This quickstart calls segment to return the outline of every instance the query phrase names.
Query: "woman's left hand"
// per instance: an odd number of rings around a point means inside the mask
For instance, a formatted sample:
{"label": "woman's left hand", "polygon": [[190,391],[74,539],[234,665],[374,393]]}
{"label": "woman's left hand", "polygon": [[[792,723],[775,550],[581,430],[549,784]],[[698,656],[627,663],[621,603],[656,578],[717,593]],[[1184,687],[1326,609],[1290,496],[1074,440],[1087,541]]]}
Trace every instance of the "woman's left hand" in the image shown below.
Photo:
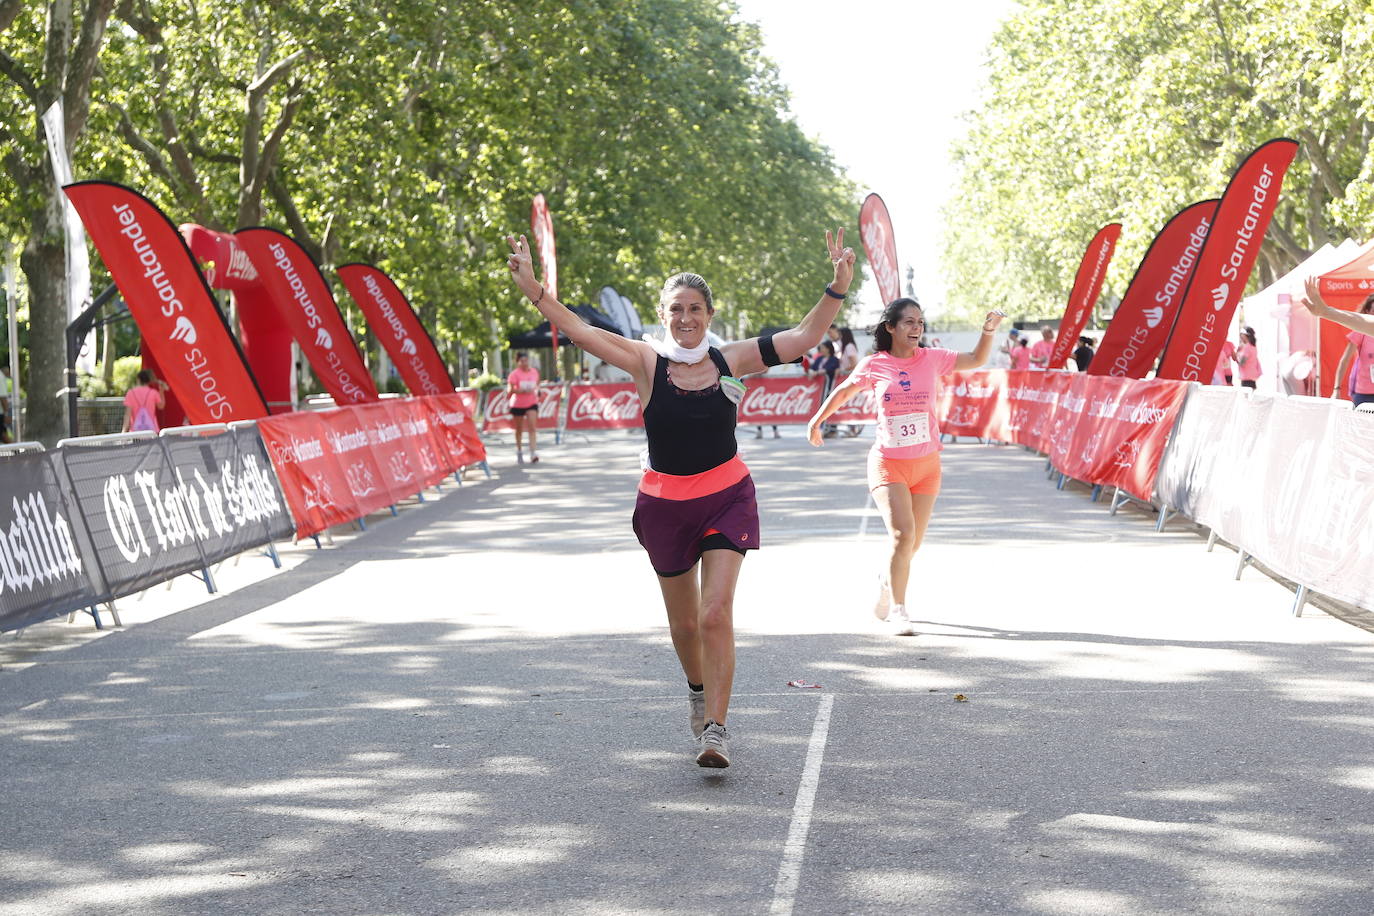
{"label": "woman's left hand", "polygon": [[1320,317],[1320,310],[1324,303],[1320,293],[1320,282],[1318,277],[1312,275],[1306,279],[1304,284],[1305,294],[1299,298],[1299,304],[1315,317]]}
{"label": "woman's left hand", "polygon": [[1004,312],[1000,310],[993,310],[988,312],[983,326],[983,332],[988,333],[995,332],[1000,323],[1006,316]]}
{"label": "woman's left hand", "polygon": [[835,293],[846,294],[852,281],[856,256],[852,248],[843,247],[844,228],[840,227],[834,235],[827,229],[826,240],[830,258],[834,267],[834,278],[831,284],[831,288]]}

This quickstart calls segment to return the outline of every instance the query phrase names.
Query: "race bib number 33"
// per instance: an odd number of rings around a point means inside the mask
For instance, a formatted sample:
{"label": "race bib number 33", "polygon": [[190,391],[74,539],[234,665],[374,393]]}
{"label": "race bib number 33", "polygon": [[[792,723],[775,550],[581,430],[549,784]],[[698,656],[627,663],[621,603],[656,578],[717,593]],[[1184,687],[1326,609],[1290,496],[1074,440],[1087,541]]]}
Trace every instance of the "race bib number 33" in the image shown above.
{"label": "race bib number 33", "polygon": [[887,448],[902,448],[931,442],[929,416],[927,412],[916,412],[886,418],[879,428],[879,446]]}

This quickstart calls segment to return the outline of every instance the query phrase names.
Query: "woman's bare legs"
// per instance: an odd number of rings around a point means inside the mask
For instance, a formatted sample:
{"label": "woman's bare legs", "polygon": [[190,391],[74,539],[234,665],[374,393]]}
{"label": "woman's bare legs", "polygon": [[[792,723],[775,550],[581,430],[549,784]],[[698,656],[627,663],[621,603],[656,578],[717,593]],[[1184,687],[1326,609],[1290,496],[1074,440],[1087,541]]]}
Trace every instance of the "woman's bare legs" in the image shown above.
{"label": "woman's bare legs", "polygon": [[704,552],[697,568],[680,576],[658,579],[667,611],[672,639],[685,675],[690,683],[704,684],[707,719],[725,725],[735,666],[735,648],[733,630],[733,598],[744,556],[732,550],[717,549]]}
{"label": "woman's bare legs", "polygon": [[893,604],[905,605],[912,557],[921,544],[932,514],[937,494],[914,494],[904,485],[895,482],[873,489],[873,497],[889,533],[891,548],[889,563],[888,580]]}
{"label": "woman's bare legs", "polygon": [[537,449],[536,445],[538,418],[538,408],[537,406],[526,413],[524,419],[526,420],[530,445],[530,452],[532,461],[537,461]]}

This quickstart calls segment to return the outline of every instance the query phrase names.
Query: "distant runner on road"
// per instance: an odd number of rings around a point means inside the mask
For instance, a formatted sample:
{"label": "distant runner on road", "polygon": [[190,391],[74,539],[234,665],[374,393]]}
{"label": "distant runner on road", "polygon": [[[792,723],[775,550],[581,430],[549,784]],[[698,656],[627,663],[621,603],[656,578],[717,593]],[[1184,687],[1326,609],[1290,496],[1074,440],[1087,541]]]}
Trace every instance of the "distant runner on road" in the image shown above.
{"label": "distant runner on road", "polygon": [[648,444],[648,466],[641,479],[632,525],[659,579],[674,647],[688,682],[690,727],[697,741],[696,763],[703,767],[726,767],[730,764],[726,719],[734,673],[733,599],[744,553],[759,546],[759,522],[753,481],[736,448],[737,406],[746,388],[740,378],[801,357],[818,344],[841,307],[853,276],[855,253],[843,246],[843,229],[826,236],[834,279],[797,327],[713,348],[705,337],[714,314],[712,291],[700,275],[680,272],[666,280],[657,310],[665,331],[664,339],[635,341],[592,327],[548,294],[535,277],[527,240],[508,236],[508,266],[519,289],[549,321],[585,351],[631,374],[638,389]]}
{"label": "distant runner on road", "polygon": [[992,352],[993,335],[1005,314],[996,310],[988,312],[977,347],[967,354],[940,348],[919,348],[919,343],[926,329],[922,309],[915,299],[901,298],[891,301],[874,331],[876,353],[862,359],[847,380],[833,391],[808,423],[808,437],[813,446],[822,446],[822,423],[861,390],[873,389],[877,395],[877,437],[868,457],[868,486],[890,534],[891,548],[887,572],[880,577],[879,598],[875,611],[899,635],[915,634],[905,603],[912,557],[919,547],[931,517],[941,481],[940,434],[936,418],[936,388],[939,377],[951,371],[974,369],[984,364]]}

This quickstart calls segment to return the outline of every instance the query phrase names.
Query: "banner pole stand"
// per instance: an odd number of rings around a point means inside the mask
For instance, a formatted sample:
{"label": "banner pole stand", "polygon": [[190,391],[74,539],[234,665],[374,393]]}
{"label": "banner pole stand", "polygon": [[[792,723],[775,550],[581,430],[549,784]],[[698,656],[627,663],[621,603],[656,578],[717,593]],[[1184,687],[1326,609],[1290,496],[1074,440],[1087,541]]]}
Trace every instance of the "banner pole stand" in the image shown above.
{"label": "banner pole stand", "polygon": [[393,504],[388,507],[393,517],[398,516],[397,505]]}
{"label": "banner pole stand", "polygon": [[313,541],[317,549],[323,549],[318,534],[309,535]]}
{"label": "banner pole stand", "polygon": [[1300,585],[1296,593],[1292,612],[1294,617],[1301,617],[1304,607],[1307,602],[1309,595],[1309,588],[1304,585]]}
{"label": "banner pole stand", "polygon": [[1109,514],[1115,516],[1121,503],[1121,492],[1120,487],[1115,487],[1113,493],[1111,501]]}
{"label": "banner pole stand", "polygon": [[1217,533],[1215,529],[1210,529],[1207,544],[1207,552],[1211,553],[1218,539]]}
{"label": "banner pole stand", "polygon": [[275,568],[280,569],[282,565],[274,543],[270,542],[266,546],[264,553],[272,560]]}
{"label": "banner pole stand", "polygon": [[1162,532],[1165,525],[1171,518],[1178,514],[1177,512],[1171,512],[1167,503],[1161,505],[1159,509],[1159,517],[1155,529],[1157,533]]}
{"label": "banner pole stand", "polygon": [[1235,574],[1235,580],[1239,581],[1242,573],[1245,568],[1251,561],[1250,555],[1242,549],[1238,549],[1239,558]]}
{"label": "banner pole stand", "polygon": [[1101,495],[1103,490],[1103,485],[1099,484],[1093,486],[1091,494],[1091,502],[1096,503]]}

